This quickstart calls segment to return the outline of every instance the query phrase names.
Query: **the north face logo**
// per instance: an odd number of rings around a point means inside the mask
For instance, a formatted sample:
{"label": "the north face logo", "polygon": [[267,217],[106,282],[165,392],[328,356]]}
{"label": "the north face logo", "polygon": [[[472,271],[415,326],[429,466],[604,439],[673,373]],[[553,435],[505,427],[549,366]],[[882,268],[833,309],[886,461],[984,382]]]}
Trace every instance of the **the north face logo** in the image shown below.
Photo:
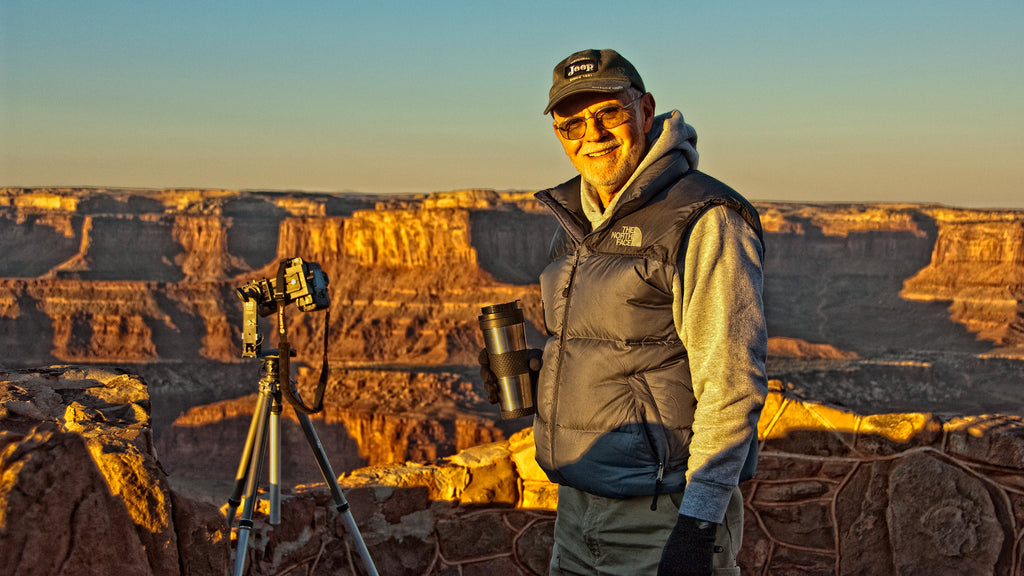
{"label": "the north face logo", "polygon": [[612,236],[615,238],[617,245],[621,246],[638,247],[642,247],[642,233],[640,227],[630,226],[623,226],[620,232],[612,232]]}

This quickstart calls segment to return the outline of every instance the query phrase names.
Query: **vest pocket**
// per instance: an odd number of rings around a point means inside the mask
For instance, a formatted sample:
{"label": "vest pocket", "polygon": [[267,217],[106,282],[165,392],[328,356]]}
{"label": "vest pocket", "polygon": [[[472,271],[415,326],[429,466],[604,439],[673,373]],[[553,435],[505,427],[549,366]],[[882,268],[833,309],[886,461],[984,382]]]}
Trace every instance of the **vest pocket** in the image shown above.
{"label": "vest pocket", "polygon": [[[657,389],[648,381],[644,373],[630,379],[630,387],[640,420],[639,424],[643,430],[645,442],[656,460],[654,464],[662,465],[665,476],[673,475],[677,476],[684,471],[689,456],[688,445],[692,433],[688,427],[682,427],[678,424],[672,425],[668,422],[693,421],[680,414],[664,414],[663,410],[680,409],[680,404],[674,399],[662,398],[660,403],[656,394]],[[682,389],[682,384],[674,385]]]}
{"label": "vest pocket", "polygon": [[663,469],[664,465],[668,461],[669,451],[668,431],[662,420],[661,415],[650,389],[645,379],[641,375],[629,378],[630,390],[635,404],[638,417],[638,424],[642,431],[644,439],[651,452],[656,464]]}

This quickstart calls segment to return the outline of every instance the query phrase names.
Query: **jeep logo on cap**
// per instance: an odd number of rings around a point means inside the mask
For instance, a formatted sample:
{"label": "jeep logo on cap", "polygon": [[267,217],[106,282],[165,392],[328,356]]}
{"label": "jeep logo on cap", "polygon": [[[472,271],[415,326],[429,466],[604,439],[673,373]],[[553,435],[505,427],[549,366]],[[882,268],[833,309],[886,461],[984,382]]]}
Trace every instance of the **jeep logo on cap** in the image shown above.
{"label": "jeep logo on cap", "polygon": [[565,67],[565,78],[570,79],[578,75],[596,72],[597,68],[597,63],[590,59],[574,61]]}

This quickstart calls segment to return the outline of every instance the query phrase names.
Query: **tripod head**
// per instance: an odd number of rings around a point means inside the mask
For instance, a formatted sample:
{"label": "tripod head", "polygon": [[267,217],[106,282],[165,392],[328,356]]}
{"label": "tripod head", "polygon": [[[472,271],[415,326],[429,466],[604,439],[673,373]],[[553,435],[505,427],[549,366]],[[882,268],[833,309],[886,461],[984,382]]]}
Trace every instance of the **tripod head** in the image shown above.
{"label": "tripod head", "polygon": [[317,263],[305,262],[299,256],[280,261],[276,277],[253,280],[236,289],[236,293],[243,303],[242,357],[261,357],[262,336],[259,331],[258,316],[269,316],[275,312],[279,313],[279,323],[283,323],[283,309],[292,302],[302,311],[314,311],[328,308],[331,304],[327,288],[330,280]]}

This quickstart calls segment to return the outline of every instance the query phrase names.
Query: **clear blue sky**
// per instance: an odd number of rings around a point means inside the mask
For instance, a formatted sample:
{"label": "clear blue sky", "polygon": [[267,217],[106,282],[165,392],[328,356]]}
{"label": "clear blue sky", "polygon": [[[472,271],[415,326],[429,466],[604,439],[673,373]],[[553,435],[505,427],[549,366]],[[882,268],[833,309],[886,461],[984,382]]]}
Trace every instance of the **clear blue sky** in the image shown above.
{"label": "clear blue sky", "polygon": [[702,168],[755,200],[939,202],[956,206],[1024,208],[1024,1],[863,1],[693,2],[680,0],[631,2],[344,1],[219,1],[0,0],[0,186],[191,187],[379,192],[427,192],[468,188],[535,189],[557,184],[574,174],[542,113],[554,63],[577,49],[615,47],[638,67],[661,112],[677,108],[698,131]]}

